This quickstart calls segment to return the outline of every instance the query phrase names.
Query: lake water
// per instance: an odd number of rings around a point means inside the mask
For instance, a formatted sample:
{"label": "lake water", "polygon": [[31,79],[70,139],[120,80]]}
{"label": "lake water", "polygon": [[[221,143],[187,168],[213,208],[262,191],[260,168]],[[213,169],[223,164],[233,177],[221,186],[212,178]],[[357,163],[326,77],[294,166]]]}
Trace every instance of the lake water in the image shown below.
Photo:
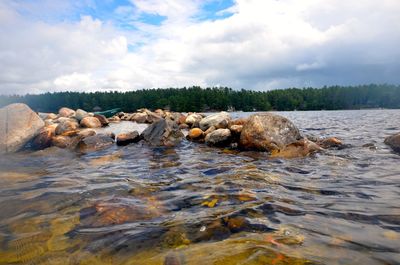
{"label": "lake water", "polygon": [[[286,160],[269,158],[265,153],[249,152],[236,152],[185,141],[177,148],[152,148],[142,143],[121,147],[115,146],[105,150],[84,155],[54,148],[43,151],[4,156],[0,158],[0,264],[247,264],[400,264],[400,157],[383,144],[384,137],[400,131],[400,110],[366,110],[359,111],[282,112],[280,114],[289,118],[306,134],[338,137],[351,146],[341,150],[329,150],[306,158]],[[127,130],[128,122],[108,129]],[[233,113],[235,117],[247,116],[249,113]]]}

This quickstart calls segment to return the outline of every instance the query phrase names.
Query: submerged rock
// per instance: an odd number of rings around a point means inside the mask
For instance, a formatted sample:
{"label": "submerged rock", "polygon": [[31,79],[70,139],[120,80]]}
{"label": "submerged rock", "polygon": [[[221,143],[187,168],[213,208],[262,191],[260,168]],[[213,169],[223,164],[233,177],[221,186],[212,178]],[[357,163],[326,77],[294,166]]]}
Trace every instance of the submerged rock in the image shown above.
{"label": "submerged rock", "polygon": [[71,117],[75,115],[75,111],[69,108],[64,107],[60,109],[59,112],[59,116],[62,117]]}
{"label": "submerged rock", "polygon": [[387,137],[384,141],[385,144],[389,146],[396,152],[400,152],[400,133],[397,133],[397,134]]}
{"label": "submerged rock", "polygon": [[338,148],[342,146],[343,146],[343,142],[338,139],[334,137],[329,137],[331,138],[327,138],[317,141],[316,143],[320,146],[325,149],[332,148]]}
{"label": "submerged rock", "polygon": [[116,144],[120,146],[124,146],[129,144],[132,143],[136,143],[140,141],[142,139],[137,131],[134,131],[129,133],[124,133],[117,135],[116,140]]}
{"label": "submerged rock", "polygon": [[86,152],[90,152],[100,150],[110,146],[114,144],[114,140],[109,136],[104,134],[99,134],[97,135],[91,136],[81,139],[79,143],[78,142],[78,147],[79,151],[86,153]]}
{"label": "submerged rock", "polygon": [[231,137],[231,131],[228,129],[218,129],[208,134],[207,135],[205,138],[205,142],[209,145],[220,146],[224,146],[230,143]]}
{"label": "submerged rock", "polygon": [[80,124],[82,127],[91,128],[98,128],[102,127],[102,124],[98,118],[94,117],[88,117],[90,116],[83,118],[80,123]]}
{"label": "submerged rock", "polygon": [[255,114],[249,117],[248,122],[243,127],[241,133],[239,145],[242,149],[250,150],[269,151],[269,152],[278,151],[284,148],[288,145],[296,142],[302,138],[299,131],[295,125],[288,119],[278,115],[269,113],[263,114]]}
{"label": "submerged rock", "polygon": [[304,157],[321,150],[321,147],[315,143],[305,138],[293,143],[292,143],[279,150],[273,150],[271,154],[271,157],[284,158],[293,158]]}
{"label": "submerged rock", "polygon": [[206,117],[201,120],[199,124],[200,128],[204,131],[208,129],[209,127],[213,126],[218,129],[222,129],[227,128],[231,119],[229,113],[225,112],[221,112],[219,113],[213,114]]}
{"label": "submerged rock", "polygon": [[5,153],[18,151],[20,149],[34,137],[38,134],[45,124],[43,120],[25,104],[18,103],[16,104],[12,104],[0,109],[0,153]]}
{"label": "submerged rock", "polygon": [[152,145],[159,146],[174,146],[181,142],[184,136],[182,132],[179,130],[178,125],[174,122],[168,119],[162,119],[152,124],[143,131],[142,136],[145,141]]}

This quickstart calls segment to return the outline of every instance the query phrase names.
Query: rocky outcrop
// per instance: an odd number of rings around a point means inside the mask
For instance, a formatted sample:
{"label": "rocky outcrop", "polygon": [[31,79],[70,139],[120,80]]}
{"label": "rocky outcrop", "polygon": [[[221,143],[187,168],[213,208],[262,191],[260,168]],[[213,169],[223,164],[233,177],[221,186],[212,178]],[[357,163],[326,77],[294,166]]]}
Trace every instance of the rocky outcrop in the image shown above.
{"label": "rocky outcrop", "polygon": [[263,114],[255,114],[249,117],[249,120],[243,126],[241,133],[239,144],[240,148],[249,150],[270,151],[268,152],[278,151],[284,148],[288,145],[296,142],[302,139],[299,131],[293,123],[284,117],[274,114],[268,113]]}
{"label": "rocky outcrop", "polygon": [[91,128],[98,128],[102,127],[102,124],[98,118],[94,117],[88,117],[90,116],[83,118],[80,123],[80,124],[82,127]]}
{"label": "rocky outcrop", "polygon": [[201,120],[199,124],[200,129],[203,129],[201,130],[206,131],[209,127],[213,126],[217,129],[220,129],[227,128],[231,119],[229,113],[225,112],[221,112],[219,113],[213,114],[206,117]]}
{"label": "rocky outcrop", "polygon": [[397,133],[397,134],[387,137],[384,141],[384,143],[392,148],[395,152],[399,152],[400,154],[400,133]]}
{"label": "rocky outcrop", "polygon": [[162,119],[156,122],[155,122],[145,129],[142,134],[142,138],[147,142],[152,145],[157,146],[174,146],[181,142],[184,136],[182,132],[179,130],[178,125],[174,122],[168,119]]}
{"label": "rocky outcrop", "polygon": [[75,111],[71,109],[64,107],[60,109],[59,112],[59,116],[62,117],[71,117],[75,115]]}
{"label": "rocky outcrop", "polygon": [[0,153],[5,153],[18,151],[20,149],[34,137],[38,134],[45,124],[43,120],[25,104],[16,103],[18,104],[12,104],[0,109]]}
{"label": "rocky outcrop", "polygon": [[214,146],[224,146],[230,143],[231,137],[231,131],[228,129],[218,129],[206,135],[205,140],[206,144]]}
{"label": "rocky outcrop", "polygon": [[129,133],[124,133],[117,135],[116,140],[116,144],[120,146],[124,146],[132,143],[136,143],[140,141],[142,139],[137,131],[134,131]]}

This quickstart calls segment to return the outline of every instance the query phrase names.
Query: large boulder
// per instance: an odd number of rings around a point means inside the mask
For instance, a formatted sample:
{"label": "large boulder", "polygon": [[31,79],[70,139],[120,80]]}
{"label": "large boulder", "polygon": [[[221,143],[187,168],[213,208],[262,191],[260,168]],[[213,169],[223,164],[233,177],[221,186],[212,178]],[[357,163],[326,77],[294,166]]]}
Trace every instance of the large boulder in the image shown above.
{"label": "large boulder", "polygon": [[302,137],[297,127],[288,119],[278,115],[269,113],[265,113],[263,114],[255,114],[249,117],[248,122],[244,124],[241,133],[239,144],[242,149],[251,150],[268,151],[270,152],[280,150],[292,143],[299,141]]}
{"label": "large boulder", "polygon": [[200,128],[204,131],[206,131],[209,127],[213,126],[217,128],[218,129],[223,129],[228,127],[229,123],[231,120],[229,113],[225,112],[221,112],[219,113],[213,114],[206,117],[201,120],[199,124]]}
{"label": "large boulder", "polygon": [[155,122],[147,127],[142,133],[142,138],[147,142],[152,145],[157,146],[174,146],[181,142],[184,137],[183,133],[179,130],[178,125],[174,122],[168,119],[162,119]]}
{"label": "large boulder", "polygon": [[34,137],[38,134],[45,124],[43,120],[25,104],[18,103],[12,104],[0,109],[0,153],[5,153],[18,151],[20,149]]}
{"label": "large boulder", "polygon": [[206,135],[205,140],[206,144],[214,146],[224,146],[230,143],[231,137],[231,131],[228,129],[218,129]]}
{"label": "large boulder", "polygon": [[62,117],[71,117],[75,115],[75,111],[71,109],[64,107],[60,109],[59,112],[59,116]]}
{"label": "large boulder", "polygon": [[83,118],[80,123],[80,124],[82,127],[91,128],[98,128],[102,127],[102,124],[98,118],[94,117],[88,117],[90,116]]}
{"label": "large boulder", "polygon": [[101,134],[96,134],[98,135],[91,136],[81,139],[79,143],[78,144],[78,150],[84,153],[91,152],[103,149],[109,147],[113,145],[114,141],[109,135]]}
{"label": "large boulder", "polygon": [[384,143],[392,148],[395,152],[399,152],[400,154],[400,133],[397,133],[397,134],[387,137],[384,141]]}

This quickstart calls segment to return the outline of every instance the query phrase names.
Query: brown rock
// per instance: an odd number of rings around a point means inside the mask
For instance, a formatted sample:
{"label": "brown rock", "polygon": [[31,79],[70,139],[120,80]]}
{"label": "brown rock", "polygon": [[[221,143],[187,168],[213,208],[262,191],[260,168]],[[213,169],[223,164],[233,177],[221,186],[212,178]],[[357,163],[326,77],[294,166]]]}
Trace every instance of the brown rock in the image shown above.
{"label": "brown rock", "polygon": [[263,114],[255,114],[249,117],[248,122],[244,125],[241,133],[239,145],[242,149],[251,150],[268,151],[270,152],[279,150],[284,148],[289,144],[297,142],[302,138],[299,131],[293,123],[284,117],[274,114],[268,113]]}
{"label": "brown rock", "polygon": [[240,119],[232,120],[230,123],[231,127],[233,125],[244,125],[248,120],[248,118],[238,118]]}
{"label": "brown rock", "polygon": [[85,138],[87,137],[96,135],[96,131],[95,131],[91,129],[82,129],[84,130],[80,130],[77,134],[77,136],[82,137],[80,138]]}
{"label": "brown rock", "polygon": [[185,124],[180,124],[179,127],[179,129],[184,130],[186,130],[190,128],[189,125]]}
{"label": "brown rock", "polygon": [[49,120],[47,119],[53,120],[58,118],[58,116],[57,115],[53,113],[49,113],[45,118],[45,120]]}
{"label": "brown rock", "polygon": [[116,144],[120,146],[124,146],[129,144],[132,143],[136,143],[140,141],[141,139],[139,133],[136,131],[135,131],[128,133],[124,133],[117,135],[116,140]]}
{"label": "brown rock", "polygon": [[80,124],[82,127],[91,128],[98,128],[102,127],[102,125],[99,119],[95,117],[86,117],[81,120]]}
{"label": "brown rock", "polygon": [[211,127],[207,129],[204,133],[206,135],[207,135],[212,132],[216,130],[217,129],[213,126],[211,126]]}
{"label": "brown rock", "polygon": [[145,123],[147,119],[147,114],[145,113],[136,113],[132,116],[131,121],[133,121],[139,123]]}
{"label": "brown rock", "polygon": [[180,116],[178,120],[178,124],[186,124],[186,116],[184,115],[180,115]]}
{"label": "brown rock", "polygon": [[72,144],[72,138],[67,136],[58,135],[53,137],[52,138],[52,145],[53,145],[60,148],[69,148]]}
{"label": "brown rock", "polygon": [[113,123],[117,123],[121,121],[121,120],[118,116],[114,116],[110,118],[108,118],[108,119],[109,122]]}
{"label": "brown rock", "polygon": [[328,148],[335,148],[339,147],[343,145],[342,141],[334,137],[329,137],[331,138],[328,138],[317,141],[317,144],[323,148],[327,149]]}
{"label": "brown rock", "polygon": [[62,117],[71,117],[75,115],[75,111],[71,109],[64,107],[60,109],[59,112],[59,116]]}
{"label": "brown rock", "polygon": [[228,129],[230,129],[232,133],[236,135],[240,135],[243,128],[243,125],[233,125]]}
{"label": "brown rock", "polygon": [[52,139],[55,135],[55,130],[56,126],[52,125],[50,126],[49,126],[42,128],[37,136],[33,139],[31,144],[32,148],[36,150],[41,150],[50,147],[52,144]]}
{"label": "brown rock", "polygon": [[104,127],[109,125],[109,120],[103,115],[98,114],[94,114],[94,117],[98,119],[100,122],[103,128]]}
{"label": "brown rock", "polygon": [[55,130],[55,134],[58,135],[69,136],[78,134],[77,133],[79,128],[79,124],[74,120],[68,119],[69,120],[64,120],[60,123],[58,125]]}
{"label": "brown rock", "polygon": [[204,138],[204,132],[199,128],[194,128],[190,130],[188,134],[188,139],[192,140],[201,139],[199,138]]}
{"label": "brown rock", "polygon": [[34,137],[38,134],[45,124],[43,120],[25,104],[18,103],[16,104],[12,104],[0,109],[0,154],[3,153],[14,152],[19,150]]}
{"label": "brown rock", "polygon": [[195,113],[191,113],[193,114],[190,114],[186,117],[185,122],[187,124],[193,128],[193,127],[197,127],[199,126],[199,122],[202,120],[203,116],[199,114]]}
{"label": "brown rock", "polygon": [[400,133],[397,133],[397,134],[387,137],[384,141],[385,144],[389,146],[396,152],[400,152]]}

